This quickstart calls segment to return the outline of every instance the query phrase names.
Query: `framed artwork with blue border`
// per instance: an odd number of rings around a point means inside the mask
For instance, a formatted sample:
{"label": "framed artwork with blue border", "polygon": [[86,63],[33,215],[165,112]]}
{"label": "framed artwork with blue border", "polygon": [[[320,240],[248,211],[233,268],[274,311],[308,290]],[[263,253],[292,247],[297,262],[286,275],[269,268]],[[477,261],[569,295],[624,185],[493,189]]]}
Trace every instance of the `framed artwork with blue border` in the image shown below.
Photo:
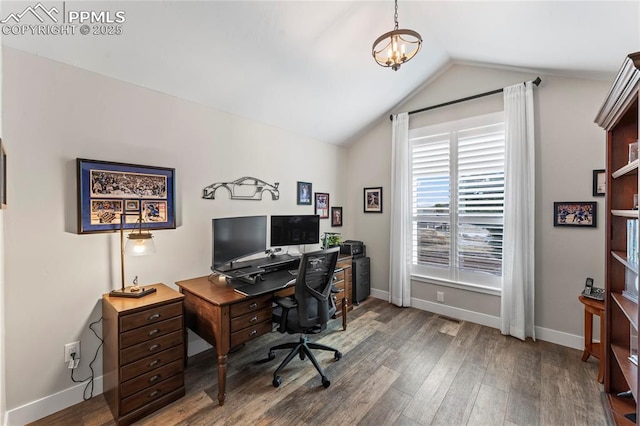
{"label": "framed artwork with blue border", "polygon": [[172,229],[176,228],[175,215],[175,169],[169,168],[129,164],[83,159],[77,158],[78,216],[78,234],[119,231],[122,214],[126,212],[124,228],[129,229],[136,227],[141,217],[143,229]]}

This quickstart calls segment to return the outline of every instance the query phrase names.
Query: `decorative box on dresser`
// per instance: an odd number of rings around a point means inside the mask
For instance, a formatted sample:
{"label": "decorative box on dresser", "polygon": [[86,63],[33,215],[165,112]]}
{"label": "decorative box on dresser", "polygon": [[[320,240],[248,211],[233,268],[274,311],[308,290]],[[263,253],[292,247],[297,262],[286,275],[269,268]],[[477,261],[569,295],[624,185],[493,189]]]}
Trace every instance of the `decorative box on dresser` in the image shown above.
{"label": "decorative box on dresser", "polygon": [[[631,156],[629,145],[638,141],[639,116],[638,95],[640,88],[640,51],[627,56],[595,121],[598,125],[606,130],[607,139],[606,180],[606,212],[605,311],[604,386],[612,419],[617,424],[635,424],[630,418],[638,414],[638,366],[630,360],[630,355],[638,350],[637,339],[630,336],[638,331],[638,308],[637,297],[630,296],[637,288],[638,262],[631,256],[638,241],[638,228],[629,227],[629,220],[638,219],[638,210],[634,208],[634,194],[638,194],[638,160]],[[617,394],[631,390],[632,397],[619,396]]]}
{"label": "decorative box on dresser", "polygon": [[118,425],[128,425],[185,395],[184,380],[184,367],[185,345],[183,295],[162,284],[155,284],[156,292],[138,299],[118,297],[112,297],[108,294],[103,295],[102,303],[103,313],[103,340],[104,396]]}

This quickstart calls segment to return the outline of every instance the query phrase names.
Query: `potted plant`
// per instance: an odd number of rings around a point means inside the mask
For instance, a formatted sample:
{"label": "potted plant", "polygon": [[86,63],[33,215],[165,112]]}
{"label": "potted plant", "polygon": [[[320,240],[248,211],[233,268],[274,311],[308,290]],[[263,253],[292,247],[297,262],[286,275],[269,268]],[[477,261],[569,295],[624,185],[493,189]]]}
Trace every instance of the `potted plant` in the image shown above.
{"label": "potted plant", "polygon": [[339,246],[342,244],[342,240],[340,234],[341,233],[336,233],[326,232],[323,236],[323,248],[327,249],[330,248]]}

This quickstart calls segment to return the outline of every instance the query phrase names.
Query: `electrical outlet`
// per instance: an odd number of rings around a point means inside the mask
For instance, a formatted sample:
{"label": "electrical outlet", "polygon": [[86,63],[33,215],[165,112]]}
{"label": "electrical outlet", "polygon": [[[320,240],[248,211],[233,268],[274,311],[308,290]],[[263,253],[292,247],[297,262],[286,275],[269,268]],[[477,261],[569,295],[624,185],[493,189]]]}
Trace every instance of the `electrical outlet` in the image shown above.
{"label": "electrical outlet", "polygon": [[74,356],[75,360],[80,360],[80,343],[81,342],[77,341],[75,342],[69,343],[64,346],[64,361],[65,363],[69,363],[72,359],[71,354],[73,353],[76,355]]}
{"label": "electrical outlet", "polygon": [[444,303],[444,292],[438,291],[437,292],[437,302],[442,303]]}

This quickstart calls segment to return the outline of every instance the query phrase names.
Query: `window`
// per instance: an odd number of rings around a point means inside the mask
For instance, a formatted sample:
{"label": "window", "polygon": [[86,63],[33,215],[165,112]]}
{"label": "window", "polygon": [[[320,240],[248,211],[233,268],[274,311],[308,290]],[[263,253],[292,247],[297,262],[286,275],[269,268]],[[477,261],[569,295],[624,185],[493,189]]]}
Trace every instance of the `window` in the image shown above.
{"label": "window", "polygon": [[416,129],[410,130],[412,187],[412,274],[457,283],[499,288],[501,284],[504,196],[505,145],[504,140],[504,116],[502,112]]}

